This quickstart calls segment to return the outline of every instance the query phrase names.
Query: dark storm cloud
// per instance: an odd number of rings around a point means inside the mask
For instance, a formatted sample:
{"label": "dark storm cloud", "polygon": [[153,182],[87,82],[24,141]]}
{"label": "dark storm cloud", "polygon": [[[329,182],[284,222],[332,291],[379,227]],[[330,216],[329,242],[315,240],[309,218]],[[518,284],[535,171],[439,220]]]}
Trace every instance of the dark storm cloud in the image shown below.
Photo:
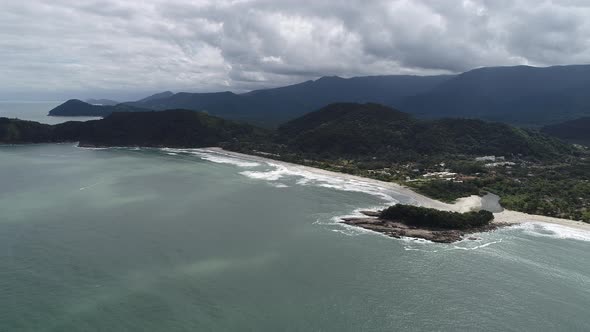
{"label": "dark storm cloud", "polygon": [[124,91],[154,91],[167,89],[197,91],[229,90],[240,91],[296,82],[324,75],[346,76],[402,73],[423,74],[458,72],[481,66],[526,64],[543,65],[589,62],[590,6],[587,1],[489,0],[461,0],[319,1],[304,0],[148,1],[71,1],[67,0],[41,1],[0,1],[0,98],[14,91],[69,91],[81,93]]}

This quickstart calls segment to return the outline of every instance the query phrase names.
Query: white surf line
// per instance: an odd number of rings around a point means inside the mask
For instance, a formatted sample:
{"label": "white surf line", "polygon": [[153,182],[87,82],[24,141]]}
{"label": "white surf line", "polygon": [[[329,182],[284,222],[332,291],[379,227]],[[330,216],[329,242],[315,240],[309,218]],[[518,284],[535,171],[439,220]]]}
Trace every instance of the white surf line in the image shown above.
{"label": "white surf line", "polygon": [[[250,161],[272,165],[279,165],[294,171],[300,171],[310,173],[324,177],[332,177],[345,182],[349,181],[353,183],[366,185],[378,189],[387,189],[412,199],[415,205],[448,211],[464,212],[481,207],[481,198],[477,196],[473,196],[460,199],[454,204],[448,204],[425,196],[415,192],[409,188],[393,182],[386,182],[368,178],[325,170],[302,165],[295,164],[282,161],[224,150],[220,148],[205,148],[199,150],[207,151]],[[503,212],[495,213],[495,222],[500,223],[509,223],[514,224],[533,223],[542,227],[548,224],[559,225],[568,228],[572,228],[587,233],[590,238],[590,224],[579,221],[537,215],[533,215],[515,211],[505,210]],[[583,240],[586,236],[577,236],[573,237],[567,237]],[[555,232],[558,228],[549,229],[549,227],[545,227],[548,231]]]}
{"label": "white surf line", "polygon": [[[218,147],[211,147],[207,148],[190,148],[186,149],[158,148],[162,151],[185,153],[195,155],[211,162],[232,164],[242,167],[253,167],[257,164],[266,165],[281,169],[261,172],[253,172],[249,175],[259,175],[261,179],[273,181],[270,179],[264,179],[265,175],[274,178],[274,172],[280,173],[286,169],[286,174],[300,176],[306,180],[310,177],[301,174],[311,175],[311,179],[320,182],[327,182],[328,187],[331,183],[326,178],[336,179],[339,184],[353,184],[375,189],[378,192],[385,189],[409,198],[413,205],[421,206],[446,211],[466,212],[481,207],[481,198],[477,196],[466,197],[458,200],[455,204],[448,204],[425,196],[416,192],[405,186],[396,183],[383,181],[301,165],[258,156],[229,151]],[[540,226],[551,232],[556,232],[556,228],[550,229],[549,225],[560,225],[566,228],[570,228],[587,233],[590,239],[590,224],[584,222],[523,213],[515,211],[506,210],[495,214],[495,222],[499,223],[520,224],[532,223]],[[569,238],[584,240],[587,236],[578,236],[568,237]],[[376,192],[369,192],[362,190],[352,190],[376,195]],[[84,190],[99,184],[98,183],[79,189]],[[347,190],[336,185],[334,189]],[[110,149],[108,148],[85,148],[89,149]]]}

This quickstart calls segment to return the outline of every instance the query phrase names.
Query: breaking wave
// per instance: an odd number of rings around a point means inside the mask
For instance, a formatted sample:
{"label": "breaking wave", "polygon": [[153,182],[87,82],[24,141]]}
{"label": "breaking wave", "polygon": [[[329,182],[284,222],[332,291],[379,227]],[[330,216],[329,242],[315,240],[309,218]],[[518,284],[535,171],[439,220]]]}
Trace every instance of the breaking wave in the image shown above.
{"label": "breaking wave", "polygon": [[582,241],[590,241],[590,232],[574,228],[561,225],[541,222],[526,222],[518,225],[512,226],[512,228],[521,230],[528,235],[542,237],[547,237],[559,239],[570,239]]}
{"label": "breaking wave", "polygon": [[[286,188],[291,186],[286,184],[290,180],[297,185],[309,185],[345,191],[364,193],[380,198],[384,202],[381,206],[359,208],[348,215],[335,216],[317,220],[315,224],[337,226],[333,231],[352,236],[364,234],[380,234],[372,231],[341,223],[341,218],[361,216],[360,210],[377,210],[400,202],[394,197],[397,193],[392,189],[381,186],[377,183],[351,178],[345,174],[339,175],[325,174],[309,171],[304,167],[269,161],[251,160],[220,151],[207,149],[181,149],[163,148],[162,151],[171,155],[193,155],[205,160],[216,163],[231,164],[240,167],[253,169],[240,172],[240,174],[256,180],[268,181],[270,185],[279,188]],[[560,225],[533,221],[513,226],[513,228],[523,230],[527,235],[566,239],[571,239],[583,241],[590,241],[590,232]],[[481,239],[477,241],[463,241],[445,250],[476,250],[503,242],[500,240],[483,243]],[[400,239],[407,243],[406,250],[429,250],[423,245],[434,245],[431,242],[412,238]],[[408,204],[416,204],[411,197],[404,197]]]}
{"label": "breaking wave", "polygon": [[239,167],[253,167],[260,166],[260,164],[256,162],[248,161],[236,158],[222,153],[212,152],[202,149],[188,149],[166,148],[162,148],[161,151],[163,151],[170,155],[193,155],[198,157],[204,160],[210,161],[216,163],[228,164],[235,165]]}

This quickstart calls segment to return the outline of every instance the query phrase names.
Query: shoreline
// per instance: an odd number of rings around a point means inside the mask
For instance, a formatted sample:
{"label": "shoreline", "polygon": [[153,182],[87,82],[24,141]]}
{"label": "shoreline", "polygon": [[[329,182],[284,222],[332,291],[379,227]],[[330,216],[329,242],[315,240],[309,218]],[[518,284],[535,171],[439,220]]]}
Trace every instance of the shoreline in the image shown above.
{"label": "shoreline", "polygon": [[[344,173],[335,172],[303,165],[267,158],[256,155],[251,155],[227,150],[217,147],[201,148],[201,150],[236,158],[245,159],[255,162],[268,163],[284,166],[318,175],[340,178],[340,179],[357,181],[373,185],[399,193],[412,199],[420,206],[446,211],[461,212],[467,212],[481,208],[482,204],[482,197],[474,196],[466,197],[458,199],[454,204],[445,203],[428,197],[418,193],[405,186],[392,182],[386,182]],[[539,223],[552,224],[590,232],[590,224],[579,221],[571,220],[539,215],[532,215],[521,212],[508,210],[494,213],[494,224],[503,225],[516,225],[526,223]]]}

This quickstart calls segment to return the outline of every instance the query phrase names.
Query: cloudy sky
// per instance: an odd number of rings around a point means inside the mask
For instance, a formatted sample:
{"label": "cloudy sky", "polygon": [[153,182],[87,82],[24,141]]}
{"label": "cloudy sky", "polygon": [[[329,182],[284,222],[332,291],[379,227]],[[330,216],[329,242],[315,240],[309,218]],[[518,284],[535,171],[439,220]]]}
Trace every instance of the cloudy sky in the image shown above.
{"label": "cloudy sky", "polygon": [[0,0],[0,99],[40,99],[72,97],[107,97],[125,99],[163,90],[184,91],[242,91],[303,81],[325,75],[353,76],[383,74],[424,74],[453,73],[483,66],[526,64],[539,66],[590,62],[590,1],[584,0],[305,0],[88,0]]}

